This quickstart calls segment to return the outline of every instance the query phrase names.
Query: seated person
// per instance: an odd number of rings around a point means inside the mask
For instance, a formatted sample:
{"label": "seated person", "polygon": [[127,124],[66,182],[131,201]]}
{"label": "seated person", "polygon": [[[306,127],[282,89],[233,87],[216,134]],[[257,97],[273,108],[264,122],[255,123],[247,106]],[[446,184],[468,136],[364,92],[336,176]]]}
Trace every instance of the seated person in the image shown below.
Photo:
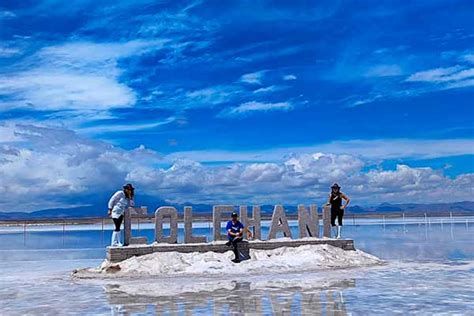
{"label": "seated person", "polygon": [[238,242],[242,241],[243,237],[244,227],[242,223],[238,220],[238,214],[234,211],[231,216],[231,220],[229,221],[228,222],[226,228],[229,241],[225,244],[228,246],[232,245],[233,246],[233,250],[235,257],[232,261],[236,263],[240,263],[240,258],[238,250]]}

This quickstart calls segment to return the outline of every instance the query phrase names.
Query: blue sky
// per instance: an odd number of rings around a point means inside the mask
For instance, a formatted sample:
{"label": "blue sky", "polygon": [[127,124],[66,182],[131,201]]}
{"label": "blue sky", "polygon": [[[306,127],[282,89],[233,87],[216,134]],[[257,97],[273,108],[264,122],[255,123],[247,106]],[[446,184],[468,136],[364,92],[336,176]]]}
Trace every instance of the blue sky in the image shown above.
{"label": "blue sky", "polygon": [[[126,181],[133,181],[142,195],[175,202],[236,203],[323,203],[329,184],[337,180],[359,205],[386,202],[445,202],[472,199],[474,173],[474,26],[472,1],[326,1],[31,1],[6,1],[0,3],[0,173],[4,183],[0,185],[12,198],[0,202],[0,210],[25,210],[102,203],[109,193]],[[45,188],[51,193],[47,199],[41,194]]]}

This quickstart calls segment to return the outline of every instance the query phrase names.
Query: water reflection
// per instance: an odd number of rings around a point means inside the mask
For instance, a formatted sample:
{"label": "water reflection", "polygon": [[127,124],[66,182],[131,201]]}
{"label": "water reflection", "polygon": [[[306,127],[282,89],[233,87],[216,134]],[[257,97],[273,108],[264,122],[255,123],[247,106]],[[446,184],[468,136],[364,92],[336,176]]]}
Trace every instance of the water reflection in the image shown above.
{"label": "water reflection", "polygon": [[[387,224],[353,225],[346,226],[344,230],[344,237],[355,239],[355,247],[378,256],[384,259],[421,259],[425,260],[440,259],[452,259],[453,251],[462,255],[461,259],[474,259],[474,225],[470,224],[468,218],[461,222],[454,223],[448,219],[434,218],[428,218],[427,222],[391,224]],[[24,236],[21,232],[4,232],[0,226],[0,261],[81,259],[86,258],[103,258],[106,244],[110,241],[110,231],[104,232],[97,230],[80,230],[77,226],[75,231],[56,231],[52,230],[29,232]],[[211,230],[202,227],[195,229],[195,234],[208,236],[209,241],[211,237]],[[133,234],[147,236],[151,241],[154,233],[152,229],[144,229]],[[262,227],[263,235],[267,235],[268,227]],[[297,227],[292,227],[293,233],[297,236]],[[179,240],[183,239],[183,231],[180,230]],[[62,249],[60,252],[52,249]]]}
{"label": "water reflection", "polygon": [[[122,283],[110,284],[104,286],[105,293],[113,315],[130,315],[138,313],[155,313],[159,315],[196,314],[213,312],[214,315],[229,314],[233,315],[252,314],[262,314],[285,315],[293,314],[310,315],[324,314],[329,315],[347,315],[343,292],[349,288],[354,288],[356,283],[354,278],[334,281],[314,280],[314,284],[305,280],[286,282],[282,283],[266,281],[262,282],[220,281],[199,283],[199,287],[188,290],[183,286],[183,292],[165,295],[166,285],[152,286],[144,290],[143,285]],[[170,288],[171,293],[176,289]]]}
{"label": "water reflection", "polygon": [[219,280],[208,277],[181,277],[154,279],[75,280],[70,278],[70,272],[77,268],[98,266],[105,254],[99,231],[66,231],[64,248],[61,239],[62,232],[36,232],[27,234],[27,247],[23,247],[23,236],[19,234],[0,234],[0,315],[48,314],[57,315],[158,314],[184,315],[195,314],[279,314],[334,315],[357,314],[407,314],[418,312],[428,315],[437,314],[471,315],[474,308],[474,226],[472,222],[454,223],[428,218],[428,223],[387,225],[384,230],[382,224],[346,226],[345,236],[354,238],[356,247],[390,261],[386,266],[295,274],[277,273],[265,276],[241,277],[229,276]]}

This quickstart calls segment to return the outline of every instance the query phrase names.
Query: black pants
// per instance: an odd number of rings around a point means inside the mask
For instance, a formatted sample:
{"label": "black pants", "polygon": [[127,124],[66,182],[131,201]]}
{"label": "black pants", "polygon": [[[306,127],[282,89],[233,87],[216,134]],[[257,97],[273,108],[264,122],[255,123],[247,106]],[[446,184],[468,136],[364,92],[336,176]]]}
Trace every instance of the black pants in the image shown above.
{"label": "black pants", "polygon": [[233,251],[235,256],[235,259],[238,260],[240,259],[240,256],[238,250],[238,243],[242,241],[242,237],[229,237],[229,241],[230,241],[233,247]]}
{"label": "black pants", "polygon": [[120,229],[124,216],[122,215],[118,218],[112,218],[115,226],[115,231],[118,232],[120,231]]}
{"label": "black pants", "polygon": [[331,208],[331,224],[332,226],[336,226],[335,221],[337,217],[338,221],[339,226],[342,226],[342,222],[344,214],[344,209],[336,208]]}

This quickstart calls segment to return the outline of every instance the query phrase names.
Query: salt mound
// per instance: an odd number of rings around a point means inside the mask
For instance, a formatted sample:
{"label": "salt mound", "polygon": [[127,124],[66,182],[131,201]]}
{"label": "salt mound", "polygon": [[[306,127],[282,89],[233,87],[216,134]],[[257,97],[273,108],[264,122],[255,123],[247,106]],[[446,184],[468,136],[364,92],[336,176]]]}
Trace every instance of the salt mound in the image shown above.
{"label": "salt mound", "polygon": [[231,262],[233,255],[232,251],[221,253],[210,252],[202,253],[159,252],[138,257],[133,257],[116,264],[104,263],[96,272],[125,276],[136,275],[168,275],[191,274],[209,274],[213,275],[224,274],[256,274],[292,271],[304,271],[331,268],[342,268],[357,267],[381,264],[381,260],[376,257],[359,250],[353,251],[347,251],[340,248],[328,245],[305,245],[297,247],[283,247],[271,250],[250,250],[250,259],[237,264]]}

